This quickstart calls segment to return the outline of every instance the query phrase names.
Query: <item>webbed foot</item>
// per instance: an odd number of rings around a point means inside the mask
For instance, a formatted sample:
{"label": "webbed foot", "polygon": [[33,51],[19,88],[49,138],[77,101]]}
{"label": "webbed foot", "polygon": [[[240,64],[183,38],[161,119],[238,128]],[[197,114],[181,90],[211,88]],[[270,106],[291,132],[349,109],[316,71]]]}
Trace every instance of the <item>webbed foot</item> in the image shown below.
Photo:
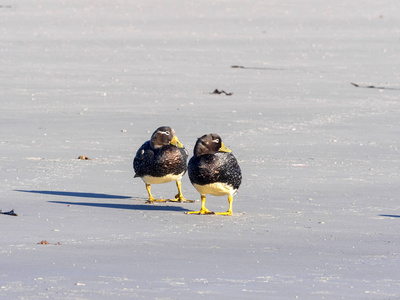
{"label": "webbed foot", "polygon": [[183,197],[182,195],[178,194],[175,197],[175,199],[169,199],[170,202],[176,202],[183,203],[185,202],[192,203],[196,202],[193,200],[189,200]]}
{"label": "webbed foot", "polygon": [[166,202],[170,200],[168,199],[160,199],[151,198],[145,202],[149,204],[154,204],[154,202]]}
{"label": "webbed foot", "polygon": [[232,212],[233,211],[228,211],[226,212],[218,212],[214,214],[219,215],[231,216],[233,215]]}
{"label": "webbed foot", "polygon": [[199,211],[191,211],[186,213],[189,214],[195,214],[202,215],[211,214],[215,214],[214,212],[210,211],[207,209],[202,209]]}

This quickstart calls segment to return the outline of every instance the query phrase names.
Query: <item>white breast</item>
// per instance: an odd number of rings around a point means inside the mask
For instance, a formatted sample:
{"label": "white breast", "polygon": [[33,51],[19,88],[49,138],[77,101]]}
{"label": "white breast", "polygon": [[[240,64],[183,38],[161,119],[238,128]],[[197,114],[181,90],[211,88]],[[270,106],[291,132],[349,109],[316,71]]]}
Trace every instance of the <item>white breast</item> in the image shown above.
{"label": "white breast", "polygon": [[197,191],[202,195],[210,194],[215,196],[232,195],[236,194],[237,190],[238,189],[235,189],[231,186],[225,183],[224,183],[216,182],[218,183],[214,183],[203,185],[193,184]]}
{"label": "white breast", "polygon": [[177,175],[169,174],[165,176],[161,177],[157,177],[149,176],[147,175],[142,177],[142,179],[145,183],[150,184],[158,184],[167,183],[173,181],[180,180],[182,177],[184,173],[183,171],[182,173]]}

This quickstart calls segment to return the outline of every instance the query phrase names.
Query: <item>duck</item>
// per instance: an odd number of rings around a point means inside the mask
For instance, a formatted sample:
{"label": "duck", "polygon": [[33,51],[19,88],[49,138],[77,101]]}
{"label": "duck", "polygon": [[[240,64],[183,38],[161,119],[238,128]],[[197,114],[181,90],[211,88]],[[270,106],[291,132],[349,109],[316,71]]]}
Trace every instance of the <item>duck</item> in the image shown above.
{"label": "duck", "polygon": [[[233,197],[237,192],[242,180],[241,170],[237,160],[230,149],[224,145],[221,138],[218,134],[210,133],[199,137],[194,147],[193,156],[190,160],[188,166],[188,173],[191,183],[200,194],[201,198],[201,207],[200,211],[189,211],[188,214],[198,214],[202,215],[211,214],[224,215],[228,216],[232,215],[232,209]],[[207,209],[205,205],[207,194],[218,196],[228,195],[229,209],[225,212],[214,212]]]}
{"label": "duck", "polygon": [[[155,130],[150,139],[144,143],[138,150],[133,161],[133,166],[135,174],[134,177],[139,177],[144,181],[149,197],[147,203],[162,202],[172,201],[173,202],[195,202],[185,198],[182,193],[182,186],[181,182],[182,176],[187,172],[187,166],[188,152],[179,140],[174,129],[168,126],[161,126]],[[152,196],[151,191],[151,185],[171,182],[176,181],[178,192],[174,199],[157,199]]]}

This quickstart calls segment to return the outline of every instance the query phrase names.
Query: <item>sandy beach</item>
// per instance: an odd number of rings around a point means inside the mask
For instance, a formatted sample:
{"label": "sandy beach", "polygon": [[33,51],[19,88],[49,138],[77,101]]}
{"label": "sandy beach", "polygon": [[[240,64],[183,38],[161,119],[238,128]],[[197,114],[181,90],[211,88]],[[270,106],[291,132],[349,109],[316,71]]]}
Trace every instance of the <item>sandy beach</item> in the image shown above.
{"label": "sandy beach", "polygon": [[[199,1],[25,1],[4,0],[0,4],[0,59],[2,67],[0,97],[0,211],[13,211],[19,216],[0,214],[0,297],[7,299],[387,299],[400,299],[400,254],[398,236],[400,228],[400,121],[400,7],[397,1],[289,1],[229,1],[211,0]],[[237,158],[243,173],[242,185],[233,201],[233,216],[189,215],[184,213],[200,209],[200,197],[185,174],[182,180],[183,195],[197,202],[146,204],[147,194],[144,183],[133,175],[132,161],[137,150],[156,128],[163,125],[171,126],[191,156],[196,139],[206,133],[218,133]],[[176,193],[175,182],[151,186],[155,197],[173,197]],[[209,210],[223,211],[228,208],[227,197],[206,196]],[[233,95],[211,93],[217,89]],[[91,160],[78,160],[82,154]]]}

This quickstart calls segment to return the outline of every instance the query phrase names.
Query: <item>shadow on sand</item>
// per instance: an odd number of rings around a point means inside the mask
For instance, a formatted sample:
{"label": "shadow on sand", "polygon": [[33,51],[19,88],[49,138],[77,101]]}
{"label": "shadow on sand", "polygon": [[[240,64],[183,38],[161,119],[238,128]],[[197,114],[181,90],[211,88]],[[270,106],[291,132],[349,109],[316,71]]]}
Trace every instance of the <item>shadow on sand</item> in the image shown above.
{"label": "shadow on sand", "polygon": [[[162,204],[158,205],[148,204],[125,204],[109,203],[87,202],[56,201],[47,201],[51,203],[69,205],[74,205],[96,207],[102,208],[123,209],[137,210],[158,211],[179,211],[184,212],[190,210],[178,206],[174,206]],[[144,203],[147,199],[135,197],[94,193],[71,192],[61,191],[56,191],[22,190],[14,190],[19,192],[34,193],[40,194],[60,196],[75,197],[85,198],[108,199],[122,199],[143,200]]]}
{"label": "shadow on sand", "polygon": [[180,211],[184,212],[190,210],[177,206],[162,205],[146,204],[125,204],[103,203],[80,202],[53,201],[49,201],[49,203],[52,203],[68,205],[72,205],[87,206],[103,208],[124,209],[136,210],[159,211]]}
{"label": "shadow on sand", "polygon": [[385,217],[396,218],[400,218],[400,215],[392,215],[380,214],[379,216]]}
{"label": "shadow on sand", "polygon": [[132,197],[124,196],[114,195],[95,193],[88,193],[76,192],[56,191],[36,190],[14,190],[20,192],[33,193],[49,195],[63,196],[74,197],[90,198],[107,199],[129,199]]}

